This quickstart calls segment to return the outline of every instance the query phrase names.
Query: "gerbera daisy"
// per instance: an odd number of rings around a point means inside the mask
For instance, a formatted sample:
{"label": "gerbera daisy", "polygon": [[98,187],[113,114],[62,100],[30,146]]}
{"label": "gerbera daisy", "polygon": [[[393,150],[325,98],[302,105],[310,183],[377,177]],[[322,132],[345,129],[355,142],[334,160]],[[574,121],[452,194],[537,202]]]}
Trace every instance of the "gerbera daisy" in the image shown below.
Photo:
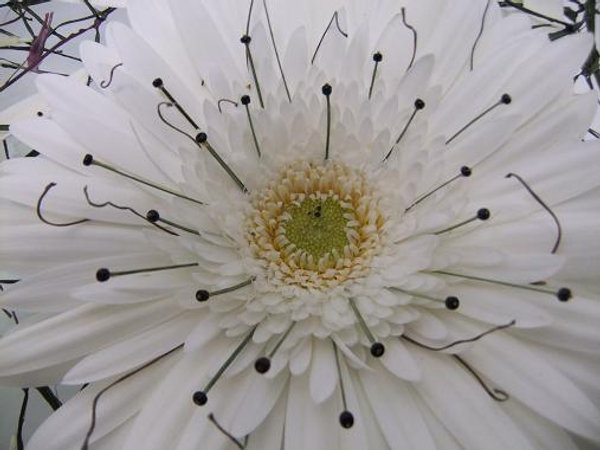
{"label": "gerbera daisy", "polygon": [[14,135],[41,153],[41,157],[5,161],[1,167],[3,268],[16,276],[0,298],[2,308],[31,314],[0,341],[0,382],[25,386],[66,384],[86,386],[37,429],[27,449],[288,449],[574,449],[574,438],[600,443],[598,289],[600,149],[596,143],[581,142],[597,108],[594,94],[573,95],[572,78],[590,53],[593,37],[583,33],[551,42],[523,16],[503,17],[494,1],[352,1],[333,2],[141,0],[129,4],[130,26],[110,24],[105,45],[85,41],[80,54],[95,83],[89,87],[63,77],[42,74],[36,82],[50,113],[12,125]]}

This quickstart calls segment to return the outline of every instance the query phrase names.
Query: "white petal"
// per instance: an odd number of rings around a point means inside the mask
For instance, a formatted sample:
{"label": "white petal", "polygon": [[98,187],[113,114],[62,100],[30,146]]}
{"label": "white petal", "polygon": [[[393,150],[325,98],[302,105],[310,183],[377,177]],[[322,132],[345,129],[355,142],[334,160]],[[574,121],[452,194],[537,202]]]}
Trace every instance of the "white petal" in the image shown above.
{"label": "white petal", "polygon": [[418,381],[421,377],[421,371],[406,346],[396,338],[392,338],[385,341],[385,353],[380,359],[381,363],[394,375],[401,379],[409,381]]}
{"label": "white petal", "polygon": [[390,447],[395,450],[408,448],[429,449],[436,449],[434,442],[416,408],[412,399],[413,394],[409,387],[411,385],[393,377],[385,371],[378,371],[370,373],[362,371],[359,375],[369,402],[373,411]]}
{"label": "white petal", "polygon": [[0,341],[0,374],[9,375],[41,368],[45,366],[67,361],[79,357],[127,335],[136,330],[155,325],[167,319],[176,312],[168,302],[157,302],[131,307],[121,307],[117,315],[111,308],[86,305],[58,315],[10,334]]}
{"label": "white petal", "polygon": [[336,366],[334,349],[330,340],[313,339],[313,347],[310,377],[310,394],[315,403],[320,404],[331,396],[337,385],[337,380],[338,376]]}
{"label": "white petal", "polygon": [[307,375],[291,378],[286,416],[284,444],[286,450],[305,450],[311,448],[333,449],[338,448],[338,431],[337,424],[332,425],[331,420],[336,416],[338,400],[331,398],[320,405],[316,405],[306,393],[309,389],[309,381]]}
{"label": "white petal", "polygon": [[[461,370],[451,357],[438,354],[431,355],[427,350],[419,350],[414,352],[423,370],[423,377],[420,383],[414,385],[415,389],[462,446],[466,449],[473,450],[484,448],[488,450],[512,448],[532,450],[531,444],[518,427],[485,392],[472,377],[468,372]],[[443,378],[439,378],[439,373],[443,373]]]}
{"label": "white petal", "polygon": [[[96,412],[96,426],[90,440],[92,442],[110,432],[139,410],[145,402],[149,392],[165,373],[168,368],[176,359],[172,356],[161,360],[106,390],[98,400]],[[27,450],[60,450],[80,448],[91,423],[91,409],[92,401],[101,391],[117,379],[92,385],[81,391],[58,410],[40,427],[27,444]]]}
{"label": "white petal", "polygon": [[81,384],[103,379],[129,370],[174,348],[181,344],[192,326],[197,320],[197,316],[186,313],[188,315],[178,317],[150,329],[124,341],[101,350],[86,357],[77,363],[63,378],[63,384]]}
{"label": "white petal", "polygon": [[499,385],[512,396],[518,399],[539,414],[555,422],[565,428],[593,440],[600,441],[600,413],[597,408],[572,382],[520,342],[508,336],[498,333],[490,336],[485,342],[485,346],[474,346],[469,353],[468,361]]}

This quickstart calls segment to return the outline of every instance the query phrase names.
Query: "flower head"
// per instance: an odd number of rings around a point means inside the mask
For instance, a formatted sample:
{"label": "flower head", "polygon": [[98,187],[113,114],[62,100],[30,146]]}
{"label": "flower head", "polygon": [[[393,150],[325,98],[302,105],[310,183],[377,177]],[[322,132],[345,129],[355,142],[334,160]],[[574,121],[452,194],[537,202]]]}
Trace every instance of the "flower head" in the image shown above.
{"label": "flower head", "polygon": [[87,87],[57,76],[39,76],[38,88],[50,105],[50,115],[15,124],[11,132],[44,155],[33,160],[12,160],[2,164],[3,240],[8,268],[20,280],[0,297],[2,307],[35,314],[0,342],[0,381],[32,386],[57,382],[88,385],[43,424],[28,444],[30,449],[112,448],[119,449],[266,448],[304,449],[573,448],[569,432],[600,443],[600,414],[593,398],[598,341],[595,273],[600,249],[593,234],[600,221],[597,200],[600,154],[596,144],[581,142],[596,107],[594,96],[572,94],[572,77],[588,55],[592,38],[582,33],[552,42],[520,16],[502,17],[494,2],[318,2],[225,2],[139,1],[130,4],[131,29],[116,22],[109,27],[107,46],[86,41],[80,51],[96,86]]}

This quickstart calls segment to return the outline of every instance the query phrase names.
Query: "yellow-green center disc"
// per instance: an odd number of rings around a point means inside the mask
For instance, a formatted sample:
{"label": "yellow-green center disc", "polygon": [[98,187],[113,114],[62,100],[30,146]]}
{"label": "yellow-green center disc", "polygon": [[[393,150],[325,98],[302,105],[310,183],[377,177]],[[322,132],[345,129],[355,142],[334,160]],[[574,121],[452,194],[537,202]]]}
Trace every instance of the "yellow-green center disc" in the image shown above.
{"label": "yellow-green center disc", "polygon": [[330,197],[324,200],[308,198],[303,201],[298,205],[290,205],[286,210],[292,217],[284,223],[285,237],[299,249],[304,251],[313,257],[317,261],[325,255],[335,249],[340,255],[344,254],[343,249],[349,243],[346,233],[346,227],[348,220],[344,216],[344,209],[336,199]]}

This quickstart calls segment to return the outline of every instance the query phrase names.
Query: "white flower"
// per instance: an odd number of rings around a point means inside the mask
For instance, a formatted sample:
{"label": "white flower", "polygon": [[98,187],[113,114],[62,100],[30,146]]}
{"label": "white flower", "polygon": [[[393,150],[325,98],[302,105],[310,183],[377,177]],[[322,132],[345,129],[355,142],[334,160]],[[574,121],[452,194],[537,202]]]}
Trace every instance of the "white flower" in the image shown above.
{"label": "white flower", "polygon": [[503,18],[494,2],[377,1],[301,2],[221,2],[139,0],[128,5],[133,30],[115,22],[107,28],[107,46],[85,41],[80,53],[96,84],[90,88],[59,76],[39,76],[38,89],[49,105],[48,115],[14,124],[11,131],[43,156],[3,162],[0,177],[3,268],[20,279],[0,296],[1,307],[32,314],[0,342],[0,382],[25,386],[90,383],[46,421],[28,443],[29,450],[104,449],[420,449],[574,449],[574,435],[600,443],[598,292],[600,150],[595,142],[581,142],[597,107],[593,94],[573,95],[572,78],[589,53],[592,37],[584,33],[551,42],[520,15]]}

